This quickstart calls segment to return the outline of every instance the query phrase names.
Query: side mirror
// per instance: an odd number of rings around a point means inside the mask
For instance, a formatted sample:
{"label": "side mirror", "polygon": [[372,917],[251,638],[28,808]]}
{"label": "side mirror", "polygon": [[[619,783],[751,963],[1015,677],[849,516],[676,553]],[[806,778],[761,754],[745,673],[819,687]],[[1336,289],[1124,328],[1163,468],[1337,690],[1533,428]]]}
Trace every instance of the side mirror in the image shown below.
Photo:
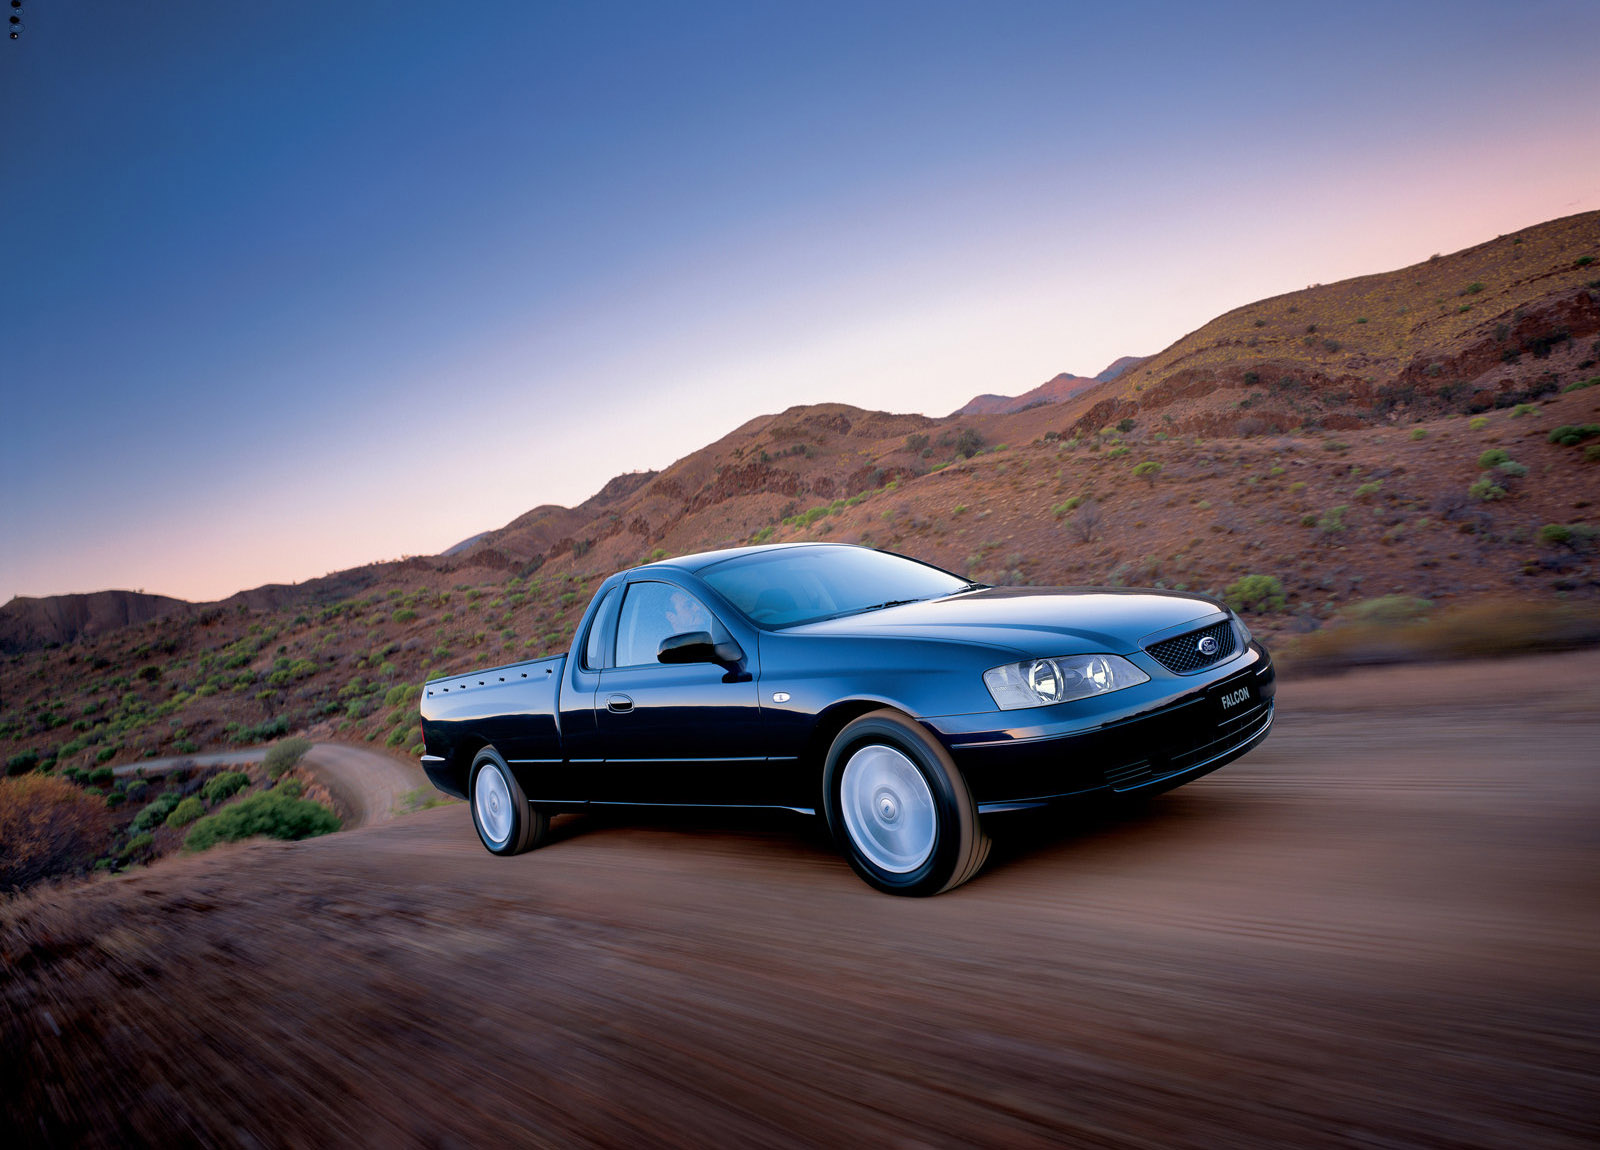
{"label": "side mirror", "polygon": [[745,655],[737,643],[730,639],[720,643],[714,643],[711,634],[705,631],[696,631],[670,636],[662,640],[658,652],[658,661],[664,664],[711,663],[726,666],[736,665]]}

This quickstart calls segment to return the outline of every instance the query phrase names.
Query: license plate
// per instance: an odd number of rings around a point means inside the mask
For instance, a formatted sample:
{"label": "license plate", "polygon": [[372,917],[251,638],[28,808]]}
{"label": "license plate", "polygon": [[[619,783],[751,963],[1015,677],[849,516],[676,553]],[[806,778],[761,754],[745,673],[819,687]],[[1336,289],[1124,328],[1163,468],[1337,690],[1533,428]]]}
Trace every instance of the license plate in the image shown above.
{"label": "license plate", "polygon": [[1222,716],[1229,716],[1246,710],[1254,700],[1254,693],[1250,684],[1247,682],[1220,692],[1215,696]]}

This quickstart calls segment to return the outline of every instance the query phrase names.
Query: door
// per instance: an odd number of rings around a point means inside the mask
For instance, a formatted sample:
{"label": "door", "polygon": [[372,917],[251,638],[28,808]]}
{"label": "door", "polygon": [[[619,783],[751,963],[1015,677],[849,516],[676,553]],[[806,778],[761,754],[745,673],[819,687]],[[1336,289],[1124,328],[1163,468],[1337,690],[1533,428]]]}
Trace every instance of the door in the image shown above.
{"label": "door", "polygon": [[744,645],[745,663],[735,670],[713,663],[663,664],[657,658],[662,639],[693,631],[709,631],[717,643],[735,638],[695,594],[665,581],[639,580],[628,585],[618,615],[613,663],[600,672],[595,707],[599,749],[604,759],[590,797],[593,802],[712,805],[745,805],[757,800],[766,776],[752,641]]}

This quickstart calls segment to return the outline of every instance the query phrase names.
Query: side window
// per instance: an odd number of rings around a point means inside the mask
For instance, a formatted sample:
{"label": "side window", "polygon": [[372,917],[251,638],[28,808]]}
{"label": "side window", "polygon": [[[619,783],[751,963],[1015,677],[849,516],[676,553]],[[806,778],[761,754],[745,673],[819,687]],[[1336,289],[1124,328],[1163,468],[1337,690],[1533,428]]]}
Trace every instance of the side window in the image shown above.
{"label": "side window", "polygon": [[616,666],[623,667],[657,664],[660,642],[671,636],[693,631],[709,631],[717,641],[726,636],[726,631],[705,606],[693,595],[675,586],[659,582],[637,582],[629,585],[621,610],[617,633]]}
{"label": "side window", "polygon": [[586,669],[597,670],[609,665],[608,655],[612,646],[608,641],[613,631],[619,592],[615,587],[607,591],[592,620],[584,650],[583,664]]}

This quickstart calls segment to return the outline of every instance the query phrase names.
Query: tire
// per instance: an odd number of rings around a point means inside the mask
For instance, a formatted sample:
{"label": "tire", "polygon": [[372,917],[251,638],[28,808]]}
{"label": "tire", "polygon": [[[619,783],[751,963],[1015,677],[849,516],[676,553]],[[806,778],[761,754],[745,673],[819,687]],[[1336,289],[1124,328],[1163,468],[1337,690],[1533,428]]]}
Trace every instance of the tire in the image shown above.
{"label": "tire", "polygon": [[830,831],[860,878],[882,892],[911,896],[933,895],[956,887],[972,878],[986,861],[990,847],[968,784],[945,749],[918,724],[898,711],[883,709],[863,715],[846,726],[830,746],[824,769],[824,807]]}
{"label": "tire", "polygon": [[468,799],[474,827],[485,848],[495,855],[509,856],[522,853],[542,844],[548,834],[549,816],[531,806],[519,784],[502,757],[491,747],[484,747],[474,758],[468,778]]}

